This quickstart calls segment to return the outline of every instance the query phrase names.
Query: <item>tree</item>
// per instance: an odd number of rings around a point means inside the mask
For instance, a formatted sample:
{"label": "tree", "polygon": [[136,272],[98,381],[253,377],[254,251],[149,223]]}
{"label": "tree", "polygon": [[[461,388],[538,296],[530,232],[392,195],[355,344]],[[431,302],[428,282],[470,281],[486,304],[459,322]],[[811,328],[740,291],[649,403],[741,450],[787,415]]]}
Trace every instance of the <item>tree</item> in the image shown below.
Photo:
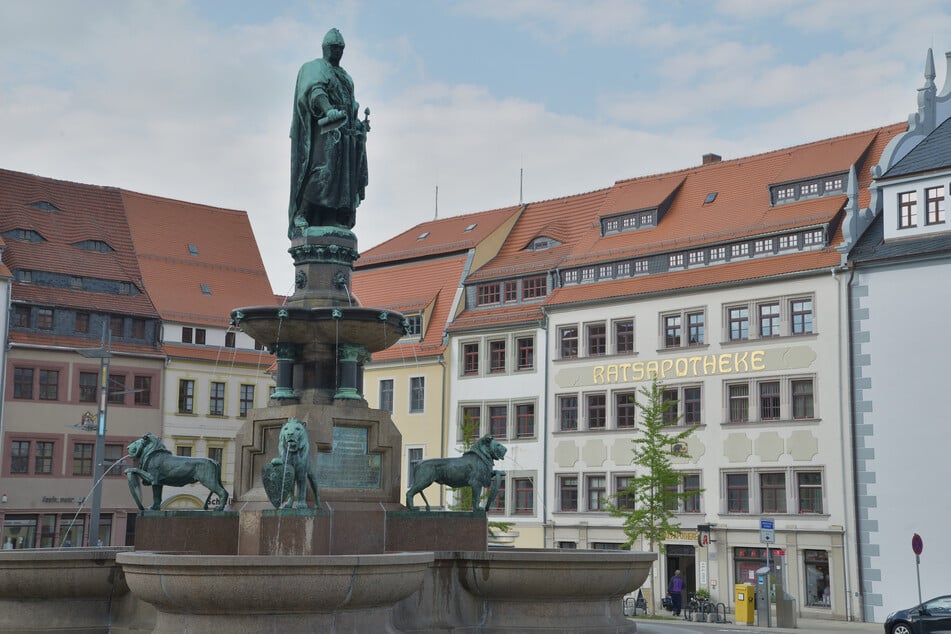
{"label": "tree", "polygon": [[[663,553],[663,540],[679,531],[680,525],[676,520],[675,513],[681,502],[702,492],[698,490],[684,491],[680,489],[682,474],[673,467],[671,457],[674,444],[685,446],[687,438],[696,430],[695,426],[673,433],[668,430],[671,423],[665,412],[677,406],[677,401],[665,400],[663,386],[655,378],[650,388],[642,387],[639,391],[645,401],[635,400],[634,405],[643,413],[638,436],[633,439],[633,464],[639,467],[637,475],[629,479],[627,489],[616,494],[614,502],[609,503],[608,508],[613,516],[624,518],[623,529],[628,539],[624,548],[630,548],[639,537],[647,540],[650,552],[654,550],[656,544]],[[655,567],[651,567],[651,586],[656,590]],[[682,452],[677,452],[680,457],[690,457]],[[652,614],[655,608],[656,601],[652,601]],[[673,423],[678,423],[682,417],[677,417]]]}
{"label": "tree", "polygon": [[[461,439],[464,453],[470,449],[474,441],[478,440],[480,429],[479,421],[473,421],[467,413],[463,418],[461,429]],[[454,489],[453,502],[448,506],[451,510],[468,512],[472,510],[472,490],[468,487]],[[499,532],[507,532],[514,524],[510,522],[488,521],[488,533],[490,538],[497,536]],[[484,507],[489,491],[488,487],[483,490],[480,506]]]}

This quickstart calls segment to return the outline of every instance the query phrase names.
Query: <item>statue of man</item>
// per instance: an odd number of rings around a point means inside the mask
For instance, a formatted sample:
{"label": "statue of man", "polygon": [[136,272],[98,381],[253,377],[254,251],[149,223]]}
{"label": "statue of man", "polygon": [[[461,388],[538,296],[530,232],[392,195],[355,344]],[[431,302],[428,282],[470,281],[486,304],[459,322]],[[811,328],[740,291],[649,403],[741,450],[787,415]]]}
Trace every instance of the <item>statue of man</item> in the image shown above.
{"label": "statue of man", "polygon": [[358,117],[359,103],[355,100],[353,81],[340,64],[345,44],[342,35],[335,27],[325,35],[322,45],[323,57],[303,64],[297,78],[291,130],[291,177],[288,237],[311,226],[339,227],[349,229],[354,226],[356,209],[365,196],[368,175],[365,149],[366,135],[370,128],[368,117],[361,121]]}

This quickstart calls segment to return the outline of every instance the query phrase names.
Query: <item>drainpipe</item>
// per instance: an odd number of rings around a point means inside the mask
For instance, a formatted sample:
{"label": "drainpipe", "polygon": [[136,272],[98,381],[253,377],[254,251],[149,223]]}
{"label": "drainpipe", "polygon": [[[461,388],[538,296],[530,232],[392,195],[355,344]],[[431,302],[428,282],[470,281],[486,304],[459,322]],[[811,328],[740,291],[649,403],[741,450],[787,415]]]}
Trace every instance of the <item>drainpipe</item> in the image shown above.
{"label": "drainpipe", "polygon": [[[446,365],[444,357],[440,355],[437,362],[441,366],[442,378],[441,410],[440,421],[440,447],[441,457],[446,457],[448,454],[448,449],[445,445],[446,441],[446,400],[447,392],[446,379],[447,375],[446,370]],[[441,507],[445,508],[444,499],[445,486],[439,486],[439,503]]]}
{"label": "drainpipe", "polygon": [[[0,367],[0,446],[2,446],[3,439],[4,405],[4,399],[6,380],[7,354],[10,348],[9,341],[9,320],[12,313],[12,288],[13,280],[7,277],[5,307],[4,334],[3,339],[4,353]],[[0,467],[2,467],[3,456],[3,452],[0,450]]]}
{"label": "drainpipe", "polygon": [[[850,524],[848,516],[848,500],[855,496],[855,472],[853,467],[853,490],[850,496],[848,484],[848,471],[846,466],[848,459],[846,446],[851,444],[854,455],[854,432],[851,414],[840,407],[840,431],[841,443],[840,441],[842,492],[842,498],[845,503],[846,515],[842,532],[846,599],[845,604],[847,621],[852,621],[852,598],[850,560],[849,555],[850,548],[848,536],[849,532],[846,528]],[[843,370],[843,357],[851,354],[851,336],[849,339],[847,351],[844,356],[842,349],[842,318],[843,314],[842,305],[843,296],[840,277],[838,277],[839,267],[831,267],[831,273],[836,283],[837,303],[837,314],[838,374],[841,382]],[[849,396],[847,402],[851,403],[852,386],[851,371],[851,361],[847,365],[849,375],[847,381],[847,388]],[[851,292],[851,277],[846,287],[847,301],[850,308]],[[853,534],[857,550],[858,548],[858,531]],[[846,430],[850,431],[851,443],[847,443]],[[845,313],[850,316],[850,310]]]}
{"label": "drainpipe", "polygon": [[[859,522],[858,479],[858,445],[855,430],[856,417],[854,369],[850,358],[848,379],[849,399],[848,398],[851,435],[853,486],[852,496],[856,547],[857,552],[858,590],[857,595],[858,599],[860,620],[865,622],[864,587],[864,578],[862,562],[862,553],[861,536]],[[847,285],[847,299],[849,320],[848,327],[848,347],[850,356],[854,348],[854,331],[851,320],[855,271],[854,265],[848,265],[850,273]],[[851,606],[851,600],[846,605]]]}
{"label": "drainpipe", "polygon": [[[541,307],[543,318],[539,325],[544,332],[544,346],[543,401],[542,408],[545,416],[539,420],[545,420],[545,427],[543,435],[542,486],[543,525],[548,525],[550,513],[547,492],[547,476],[549,460],[549,430],[548,411],[550,364],[548,359],[549,353],[549,329],[548,314],[545,307]],[[554,547],[553,532],[552,528],[552,543],[550,547]]]}

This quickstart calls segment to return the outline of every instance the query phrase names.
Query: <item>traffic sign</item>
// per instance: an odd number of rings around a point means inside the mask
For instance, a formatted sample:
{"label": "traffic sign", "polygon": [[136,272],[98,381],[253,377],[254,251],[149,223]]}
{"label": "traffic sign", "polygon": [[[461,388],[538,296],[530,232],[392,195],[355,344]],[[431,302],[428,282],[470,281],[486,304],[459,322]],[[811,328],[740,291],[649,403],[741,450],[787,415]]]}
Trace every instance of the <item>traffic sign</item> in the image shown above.
{"label": "traffic sign", "polygon": [[773,518],[760,518],[760,541],[768,544],[775,543],[775,524]]}
{"label": "traffic sign", "polygon": [[915,533],[912,539],[912,548],[915,555],[921,555],[923,551],[923,540],[919,534]]}

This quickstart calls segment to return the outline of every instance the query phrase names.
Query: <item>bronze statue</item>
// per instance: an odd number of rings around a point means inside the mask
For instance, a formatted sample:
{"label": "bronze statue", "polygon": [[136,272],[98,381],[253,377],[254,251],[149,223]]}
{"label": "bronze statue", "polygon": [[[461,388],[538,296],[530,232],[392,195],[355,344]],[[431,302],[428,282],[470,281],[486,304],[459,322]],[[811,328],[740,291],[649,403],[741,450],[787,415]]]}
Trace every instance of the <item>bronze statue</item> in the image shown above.
{"label": "bronze statue", "polygon": [[266,493],[274,508],[290,508],[307,509],[306,495],[308,484],[313,494],[316,508],[321,509],[315,466],[310,456],[310,443],[306,427],[302,421],[296,418],[291,418],[281,427],[278,446],[279,456],[262,467],[262,482]]}
{"label": "bronze statue", "polygon": [[338,227],[348,229],[354,227],[356,209],[364,198],[368,175],[365,147],[367,133],[370,129],[367,108],[364,121],[358,118],[359,105],[354,96],[353,80],[339,64],[344,50],[344,39],[335,27],[325,35],[322,45],[323,57],[303,64],[297,78],[291,130],[291,177],[288,236],[292,238],[312,226]]}
{"label": "bronze statue", "polygon": [[[415,510],[413,499],[417,493],[422,496],[428,512],[431,508],[422,490],[434,483],[443,484],[454,488],[471,487],[473,511],[488,510],[492,505],[499,491],[501,480],[505,472],[492,470],[494,461],[503,459],[507,448],[487,434],[479,439],[461,457],[451,458],[437,458],[422,461],[416,465],[413,475],[413,480],[406,494],[406,505],[409,510]],[[484,509],[479,507],[479,501],[484,487],[491,487]]]}
{"label": "bronze statue", "polygon": [[212,495],[218,494],[219,500],[215,510],[223,510],[228,500],[229,496],[221,481],[219,463],[208,458],[174,456],[165,446],[160,438],[149,432],[141,438],[131,443],[128,447],[129,456],[136,460],[139,466],[125,470],[133,498],[140,510],[144,510],[140,495],[142,481],[152,487],[153,502],[150,509],[158,511],[161,507],[163,486],[182,486],[198,482],[210,490],[203,507],[207,511]]}

